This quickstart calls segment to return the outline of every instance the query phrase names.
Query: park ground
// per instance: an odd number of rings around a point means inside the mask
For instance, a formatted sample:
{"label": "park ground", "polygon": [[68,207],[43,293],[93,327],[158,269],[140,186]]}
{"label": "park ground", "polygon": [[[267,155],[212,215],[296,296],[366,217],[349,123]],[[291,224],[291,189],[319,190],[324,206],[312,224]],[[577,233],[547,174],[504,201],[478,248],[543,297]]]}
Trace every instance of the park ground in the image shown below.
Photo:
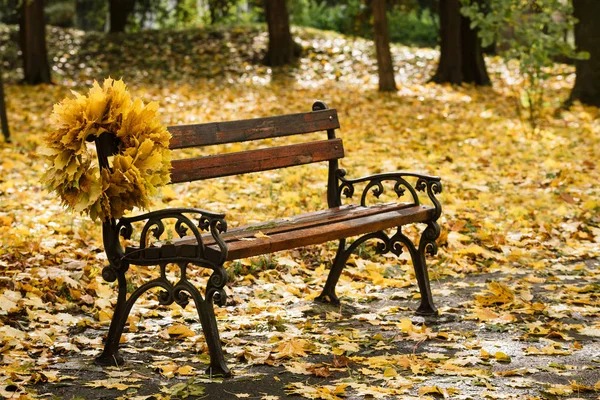
{"label": "park ground", "polygon": [[[556,76],[545,85],[547,103],[534,130],[519,115],[516,101],[522,84],[513,67],[494,57],[487,60],[494,87],[446,86],[427,83],[438,55],[435,50],[393,46],[399,92],[378,94],[371,42],[313,30],[295,31],[306,51],[297,65],[274,71],[258,63],[267,36],[251,27],[196,31],[153,32],[112,37],[50,28],[50,53],[54,61],[55,85],[30,87],[13,84],[19,75],[10,71],[6,90],[13,143],[0,143],[0,337],[1,343],[0,396],[15,399],[40,398],[76,399],[249,398],[272,400],[290,398],[337,399],[389,398],[516,399],[598,399],[600,395],[600,186],[598,109],[575,105],[567,110],[559,109],[574,80],[569,66],[556,65]],[[128,362],[122,368],[102,369],[91,362],[101,349],[115,296],[114,286],[102,281],[100,273],[105,262],[98,223],[66,211],[40,181],[47,163],[40,153],[53,104],[107,76],[124,78],[133,96],[159,103],[164,124],[197,123],[308,111],[314,99],[323,100],[339,111],[346,156],[341,162],[350,177],[393,170],[409,170],[442,176],[445,191],[439,196],[444,208],[438,255],[429,259],[433,291],[441,317],[424,319],[413,315],[419,296],[408,257],[378,256],[370,244],[361,248],[337,287],[343,306],[319,306],[313,302],[323,284],[335,247],[330,244],[231,263],[228,305],[216,310],[225,352],[235,377],[226,380],[201,375],[207,360],[206,347],[193,308],[160,307],[152,294],[134,307],[122,351]],[[164,188],[153,207],[194,206],[226,212],[230,227],[325,207],[326,166],[315,166]],[[144,281],[156,271],[132,267],[132,286]],[[0,30],[0,43],[5,46],[12,31]],[[9,64],[17,61],[8,45],[5,56]],[[206,280],[205,271],[195,270],[193,280]]]}

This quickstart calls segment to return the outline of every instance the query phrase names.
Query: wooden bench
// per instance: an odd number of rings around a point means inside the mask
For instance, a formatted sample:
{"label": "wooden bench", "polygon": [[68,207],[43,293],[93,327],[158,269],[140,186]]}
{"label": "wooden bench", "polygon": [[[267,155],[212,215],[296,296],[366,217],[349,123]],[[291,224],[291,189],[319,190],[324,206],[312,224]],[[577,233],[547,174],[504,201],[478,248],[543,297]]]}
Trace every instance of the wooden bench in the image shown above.
{"label": "wooden bench", "polygon": [[[328,134],[326,140],[177,160],[172,163],[171,182],[177,183],[263,171],[324,161],[328,161],[327,198],[329,208],[260,224],[237,227],[228,231],[224,214],[193,208],[178,208],[155,211],[142,215],[104,222],[102,227],[104,244],[109,263],[102,271],[105,281],[118,282],[118,296],[104,351],[95,361],[103,365],[119,365],[124,362],[118,353],[119,342],[131,308],[140,295],[152,288],[162,288],[158,301],[166,306],[175,302],[185,308],[191,295],[197,309],[210,354],[210,365],[206,373],[229,376],[230,372],[225,362],[212,303],[223,306],[226,300],[224,287],[228,280],[223,262],[339,239],[339,246],[323,291],[316,300],[338,304],[335,287],[350,255],[358,246],[368,240],[376,240],[380,253],[391,252],[399,255],[405,247],[411,256],[421,296],[417,314],[438,314],[432,299],[425,257],[426,253],[435,254],[440,230],[437,221],[441,213],[441,206],[435,195],[442,191],[441,178],[405,172],[387,173],[356,179],[348,179],[344,170],[338,168],[338,160],[344,156],[343,141],[335,136],[335,130],[340,127],[336,110],[330,109],[322,102],[315,102],[312,112],[238,121],[168,127],[172,137],[170,144],[172,150],[247,141],[324,131]],[[159,265],[161,276],[140,286],[128,296],[126,273],[131,264],[144,266]],[[100,165],[105,168],[109,166],[109,156],[119,151],[113,135],[104,134],[95,141]],[[187,279],[186,270],[190,264],[211,269],[204,295]],[[402,232],[402,226],[410,223],[426,224],[417,245]],[[385,191],[384,184],[392,186],[392,192],[400,201],[368,205],[370,195],[378,197]],[[150,238],[160,239],[168,220],[180,239],[152,246]],[[174,284],[167,277],[166,268],[169,263],[180,268],[179,281]],[[135,222],[142,226],[135,246],[122,246],[121,237],[131,242]],[[343,198],[351,198],[360,187],[360,202],[344,205]],[[425,192],[428,205],[424,205],[418,194]],[[359,236],[348,245],[346,238]]]}

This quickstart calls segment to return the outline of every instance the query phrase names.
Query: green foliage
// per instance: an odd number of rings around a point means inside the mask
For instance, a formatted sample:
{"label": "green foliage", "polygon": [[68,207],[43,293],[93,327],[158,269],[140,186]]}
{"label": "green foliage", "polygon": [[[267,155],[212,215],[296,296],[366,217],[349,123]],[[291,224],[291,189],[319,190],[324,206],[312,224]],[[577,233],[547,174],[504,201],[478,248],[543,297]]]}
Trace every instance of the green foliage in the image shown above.
{"label": "green foliage", "polygon": [[461,0],[463,5],[461,12],[472,21],[472,27],[477,27],[484,47],[495,42],[507,62],[512,59],[517,60],[520,76],[525,81],[524,89],[517,96],[519,109],[526,117],[533,130],[537,127],[544,104],[544,84],[550,77],[550,69],[557,57],[579,58],[585,56],[576,52],[573,43],[566,38],[572,30],[576,21],[572,14],[572,1],[554,0],[536,0],[532,1],[512,0],[489,0],[484,6],[475,0]]}
{"label": "green foliage", "polygon": [[76,4],[76,16],[75,23],[77,28],[88,31],[103,31],[106,23],[106,18],[108,10],[108,1],[88,0],[77,0]]}
{"label": "green foliage", "polygon": [[439,21],[438,16],[428,9],[424,10],[420,14],[417,10],[413,10],[405,12],[399,9],[395,9],[388,13],[388,19],[390,38],[392,42],[428,46],[432,47],[436,45],[438,41],[438,37]]}
{"label": "green foliage", "polygon": [[315,0],[302,0],[294,4],[296,5],[290,9],[292,23],[299,25],[312,27],[325,30],[331,30],[346,34],[360,36],[371,36],[369,22],[370,13],[364,3],[360,0],[351,0],[335,5],[330,5],[323,1]]}
{"label": "green foliage", "polygon": [[196,0],[181,0],[174,2],[167,0],[137,0],[132,23],[132,30],[137,31],[148,27],[157,28],[176,28],[190,26],[199,22],[199,13]]}
{"label": "green foliage", "polygon": [[0,0],[0,22],[7,24],[18,24],[18,10],[21,0]]}
{"label": "green foliage", "polygon": [[75,6],[74,2],[57,1],[51,2],[45,7],[45,11],[46,23],[51,25],[63,27],[71,27],[73,24],[75,13]]}
{"label": "green foliage", "polygon": [[[336,31],[344,34],[369,38],[372,38],[372,13],[368,3],[363,0],[348,0],[341,2],[330,2],[323,0],[299,0],[290,3],[290,12],[292,24],[313,27],[319,29]],[[415,2],[403,1],[396,4],[388,9],[388,20],[390,39],[395,42],[433,46],[437,43],[437,19],[429,9],[422,10]]]}

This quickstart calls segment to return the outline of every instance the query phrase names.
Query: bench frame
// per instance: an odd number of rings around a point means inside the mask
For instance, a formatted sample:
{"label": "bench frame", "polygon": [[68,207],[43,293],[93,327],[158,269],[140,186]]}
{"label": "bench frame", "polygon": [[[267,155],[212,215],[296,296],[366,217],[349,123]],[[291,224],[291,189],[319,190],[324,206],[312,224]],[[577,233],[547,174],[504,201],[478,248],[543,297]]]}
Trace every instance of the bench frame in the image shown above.
{"label": "bench frame", "polygon": [[[124,361],[118,352],[120,339],[131,309],[139,297],[152,288],[161,288],[158,298],[160,305],[176,303],[185,309],[192,298],[197,310],[210,355],[210,364],[206,372],[210,375],[231,376],[222,351],[213,305],[225,306],[227,297],[224,288],[228,278],[223,263],[228,260],[228,246],[222,236],[227,230],[226,215],[195,208],[175,208],[149,212],[138,216],[106,220],[102,225],[104,247],[109,263],[101,272],[107,282],[118,282],[118,295],[104,350],[95,360],[99,365],[121,365]],[[397,226],[394,234],[390,235],[383,231],[365,232],[351,243],[347,243],[346,237],[340,237],[337,251],[322,293],[316,300],[335,304],[339,303],[335,288],[348,259],[358,246],[369,240],[378,240],[377,250],[382,253],[391,252],[399,256],[405,247],[410,253],[421,297],[417,313],[423,315],[437,315],[431,292],[425,255],[437,253],[436,241],[440,234],[440,227],[437,221],[443,209],[435,196],[443,190],[439,177],[403,172],[378,174],[357,179],[348,179],[344,170],[339,168],[338,159],[343,157],[343,149],[333,148],[341,144],[341,139],[336,139],[335,129],[339,128],[336,111],[328,108],[324,102],[318,101],[313,104],[313,113],[306,113],[310,117],[327,111],[328,118],[322,121],[308,121],[306,130],[274,131],[269,129],[269,118],[200,125],[190,134],[190,126],[168,127],[173,136],[170,147],[174,149],[243,141],[326,130],[332,156],[319,158],[296,157],[294,165],[320,161],[328,161],[327,203],[330,210],[343,205],[343,197],[351,198],[359,185],[365,185],[361,195],[360,205],[367,207],[367,196],[372,195],[378,198],[384,191],[384,182],[393,182],[396,196],[401,197],[408,191],[413,206],[420,206],[418,192],[425,192],[431,203],[427,217],[408,221],[426,223],[417,246],[402,231],[402,225]],[[172,183],[237,174],[241,172],[232,171],[210,171],[210,164],[224,159],[208,157],[202,157],[203,170],[190,168],[191,173],[201,176],[186,176],[185,167],[179,160],[173,162]],[[127,296],[127,281],[126,274],[131,264],[143,266],[160,265],[160,276],[140,286]],[[165,220],[174,220],[176,233],[182,238],[191,235],[193,244],[155,247],[147,245],[151,235],[158,240],[165,232]],[[95,140],[100,168],[109,168],[109,156],[118,153],[119,144],[114,135],[104,133]],[[204,296],[187,278],[187,268],[190,263],[213,271],[207,281]],[[135,223],[143,223],[138,246],[123,249],[120,238],[131,239]],[[180,273],[179,280],[174,284],[167,278],[166,267],[170,264],[177,264]],[[237,124],[242,127],[242,135],[227,136],[227,130],[220,131],[224,124]],[[279,165],[261,166],[259,170],[249,164],[242,173],[283,167]],[[276,117],[280,123],[296,115]],[[208,234],[211,239],[212,246],[204,245]],[[405,178],[417,179],[413,187]],[[300,243],[286,248],[300,247]]]}

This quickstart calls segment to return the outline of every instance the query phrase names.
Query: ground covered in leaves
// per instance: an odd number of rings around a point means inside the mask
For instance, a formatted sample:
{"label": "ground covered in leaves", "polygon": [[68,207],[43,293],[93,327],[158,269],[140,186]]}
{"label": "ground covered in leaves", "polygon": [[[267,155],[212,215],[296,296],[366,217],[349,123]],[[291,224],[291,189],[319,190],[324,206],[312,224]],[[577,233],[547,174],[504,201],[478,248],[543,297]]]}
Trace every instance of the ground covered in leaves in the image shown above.
{"label": "ground covered in leaves", "polygon": [[[399,91],[393,94],[377,93],[372,42],[310,30],[296,31],[306,52],[296,66],[274,71],[258,64],[267,40],[261,29],[253,27],[193,31],[155,32],[112,37],[51,28],[49,33],[56,85],[29,87],[14,84],[19,77],[14,28],[0,27],[1,62],[8,73],[7,97],[13,144],[0,143],[0,353],[0,396],[13,399],[30,397],[154,399],[169,398],[305,398],[324,399],[399,398],[514,399],[599,398],[600,338],[600,186],[598,110],[577,105],[569,110],[554,111],[574,83],[571,69],[557,65],[558,77],[547,84],[548,104],[536,131],[523,124],[514,105],[520,82],[511,67],[492,57],[487,61],[494,78],[494,88],[452,87],[426,83],[438,57],[436,51],[398,46],[393,48]],[[160,101],[163,121],[168,124],[226,120],[307,111],[316,98],[338,109],[347,156],[341,163],[351,177],[392,170],[410,170],[443,176],[443,230],[438,255],[429,260],[434,296],[442,316],[426,320],[412,314],[419,297],[408,256],[381,257],[369,246],[362,246],[338,285],[342,307],[317,306],[311,301],[320,293],[335,246],[325,245],[241,261],[227,266],[232,278],[227,306],[216,309],[224,347],[234,378],[225,381],[201,375],[207,362],[206,346],[193,308],[158,307],[155,294],[144,297],[133,310],[122,351],[129,363],[118,369],[101,369],[90,362],[101,349],[116,291],[99,276],[104,263],[99,226],[85,217],[65,213],[54,196],[46,192],[40,180],[46,167],[39,151],[53,103],[107,76],[124,77],[135,97]],[[313,166],[169,187],[156,200],[155,207],[189,205],[226,212],[230,227],[325,207],[326,166]],[[131,268],[132,288],[157,272],[150,268]],[[193,278],[201,283],[208,274],[192,269]]]}

